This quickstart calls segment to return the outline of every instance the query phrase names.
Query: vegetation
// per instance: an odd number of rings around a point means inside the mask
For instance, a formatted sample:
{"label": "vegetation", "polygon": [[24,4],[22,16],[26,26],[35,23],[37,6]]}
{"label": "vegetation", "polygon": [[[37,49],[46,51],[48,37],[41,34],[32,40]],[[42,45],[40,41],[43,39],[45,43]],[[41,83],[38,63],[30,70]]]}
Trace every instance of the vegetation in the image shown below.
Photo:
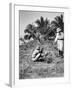
{"label": "vegetation", "polygon": [[64,26],[63,15],[59,16],[56,16],[54,21],[51,22],[51,26],[52,24],[51,28],[55,30],[58,28],[59,28],[63,31],[61,32],[64,32]]}
{"label": "vegetation", "polygon": [[[20,38],[20,42],[21,40],[24,44],[19,46],[19,78],[21,79],[36,78],[55,77],[63,77],[64,75],[64,58],[59,57],[59,54],[57,49],[57,45],[55,43],[54,45],[54,40],[56,32],[57,27],[58,28],[62,28],[61,29],[64,33],[64,28],[63,15],[59,15],[61,16],[56,16],[53,21],[52,20],[50,24],[50,20],[46,19],[48,18],[44,19],[41,15],[40,19],[38,19],[34,22],[38,25],[36,26],[32,24],[27,25],[26,29],[24,31],[24,38]],[[31,56],[34,50],[37,45],[40,45],[40,47],[43,47],[45,53],[46,52],[49,54],[45,57],[45,61],[41,62],[34,62],[31,60]],[[25,40],[29,40],[31,42],[25,42]],[[32,39],[34,40],[31,40]]]}
{"label": "vegetation", "polygon": [[[24,38],[21,38],[19,39],[25,43],[25,40],[30,40],[31,38],[35,40],[38,40],[39,43],[41,43],[41,39],[47,40],[51,38],[49,37],[55,37],[56,29],[59,28],[63,31],[61,32],[64,32],[64,28],[63,15],[59,15],[61,16],[57,16],[53,19],[55,20],[50,22],[52,23],[49,22],[51,21],[46,18],[44,21],[44,19],[41,15],[40,19],[38,19],[34,22],[37,24],[37,27],[32,24],[27,25],[26,30],[25,28],[24,33],[28,33],[24,35]],[[23,39],[24,39],[24,40],[23,41]]]}

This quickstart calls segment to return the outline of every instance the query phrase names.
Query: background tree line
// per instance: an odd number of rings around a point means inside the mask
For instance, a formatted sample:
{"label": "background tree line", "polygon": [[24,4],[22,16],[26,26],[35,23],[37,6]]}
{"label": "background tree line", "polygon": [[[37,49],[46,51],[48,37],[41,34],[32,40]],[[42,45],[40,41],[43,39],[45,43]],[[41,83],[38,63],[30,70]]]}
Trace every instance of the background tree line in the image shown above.
{"label": "background tree line", "polygon": [[33,40],[37,40],[40,44],[42,39],[46,40],[50,40],[50,39],[55,37],[57,27],[58,29],[59,27],[62,31],[63,33],[64,31],[64,26],[63,15],[59,15],[61,16],[56,16],[53,21],[50,22],[50,20],[46,18],[44,21],[44,19],[41,15],[40,19],[37,19],[35,22],[36,25],[32,24],[29,24],[27,25],[25,30],[24,31],[24,35],[25,33],[24,38],[19,37],[21,38],[20,39],[24,44],[25,42],[25,40],[30,40],[32,37]]}

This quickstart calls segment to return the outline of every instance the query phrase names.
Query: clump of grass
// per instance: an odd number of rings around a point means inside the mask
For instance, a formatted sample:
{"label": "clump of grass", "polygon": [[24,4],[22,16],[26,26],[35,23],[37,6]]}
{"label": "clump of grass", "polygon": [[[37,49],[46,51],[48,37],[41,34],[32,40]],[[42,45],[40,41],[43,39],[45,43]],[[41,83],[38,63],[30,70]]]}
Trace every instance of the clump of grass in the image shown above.
{"label": "clump of grass", "polygon": [[50,56],[47,60],[47,63],[52,63],[53,62],[53,58],[51,57]]}
{"label": "clump of grass", "polygon": [[30,73],[32,73],[32,71],[30,67],[28,67],[22,70],[21,68],[19,75],[20,77],[19,78],[21,79],[30,78]]}

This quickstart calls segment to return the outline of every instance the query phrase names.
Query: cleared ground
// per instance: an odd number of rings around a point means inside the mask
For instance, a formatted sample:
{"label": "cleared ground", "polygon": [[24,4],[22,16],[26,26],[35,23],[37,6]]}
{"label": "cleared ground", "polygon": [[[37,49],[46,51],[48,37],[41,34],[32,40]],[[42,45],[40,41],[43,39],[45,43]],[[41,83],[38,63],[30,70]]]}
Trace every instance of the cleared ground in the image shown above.
{"label": "cleared ground", "polygon": [[[53,41],[48,41],[44,42],[39,46],[44,48],[44,52],[48,52],[48,54],[44,62],[34,62],[31,60],[31,56],[33,51],[38,44],[37,41],[32,41],[24,45],[19,46],[19,78],[22,79],[40,78],[55,77],[63,77],[64,75],[64,58],[61,58],[58,53],[58,51],[55,44],[54,45]],[[47,62],[50,61],[52,62]]]}

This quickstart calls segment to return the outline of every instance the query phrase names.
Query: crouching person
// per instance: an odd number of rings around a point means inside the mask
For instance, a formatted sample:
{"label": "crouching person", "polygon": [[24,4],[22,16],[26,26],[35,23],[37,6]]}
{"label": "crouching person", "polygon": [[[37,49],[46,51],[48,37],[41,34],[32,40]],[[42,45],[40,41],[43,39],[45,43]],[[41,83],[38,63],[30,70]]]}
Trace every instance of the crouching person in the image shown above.
{"label": "crouching person", "polygon": [[40,47],[39,46],[37,47],[36,48],[33,52],[32,57],[32,61],[37,61],[37,58],[38,60],[41,54],[40,53]]}
{"label": "crouching person", "polygon": [[37,47],[36,48],[33,53],[32,56],[32,61],[35,61],[33,62],[37,61],[41,62],[44,61],[44,57],[43,59],[44,55],[43,52],[43,48],[40,48],[39,46]]}
{"label": "crouching person", "polygon": [[57,42],[57,47],[59,51],[59,55],[62,57],[63,57],[63,53],[64,43],[64,34],[59,27],[58,29],[57,27],[56,39],[55,37],[55,42]]}

